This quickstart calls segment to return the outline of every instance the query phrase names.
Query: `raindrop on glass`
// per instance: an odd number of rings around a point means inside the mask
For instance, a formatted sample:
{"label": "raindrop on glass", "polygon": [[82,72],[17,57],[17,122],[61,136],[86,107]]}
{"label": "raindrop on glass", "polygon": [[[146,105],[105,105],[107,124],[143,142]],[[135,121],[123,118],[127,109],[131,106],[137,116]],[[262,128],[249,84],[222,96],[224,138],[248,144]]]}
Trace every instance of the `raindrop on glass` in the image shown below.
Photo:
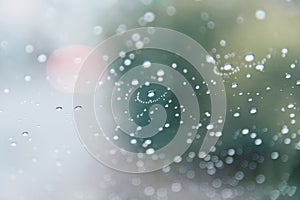
{"label": "raindrop on glass", "polygon": [[155,14],[152,12],[147,12],[143,15],[145,16],[143,17],[145,21],[149,23],[149,22],[153,22],[155,19]]}
{"label": "raindrop on glass", "polygon": [[23,133],[22,131],[22,136],[24,136],[25,137],[29,135],[29,132],[25,131]]}
{"label": "raindrop on glass", "polygon": [[150,99],[151,98],[155,96],[155,91],[154,90],[149,90],[151,91],[148,91],[147,95]]}
{"label": "raindrop on glass", "polygon": [[32,78],[31,77],[30,75],[26,75],[24,78],[24,79],[26,82],[30,82]]}
{"label": "raindrop on glass", "polygon": [[263,71],[264,67],[265,66],[261,64],[257,64],[259,65],[256,65],[255,69],[259,71]]}
{"label": "raindrop on glass", "polygon": [[145,61],[143,64],[144,69],[145,68],[149,68],[151,66],[151,62],[149,61]]}
{"label": "raindrop on glass", "polygon": [[264,20],[266,17],[266,12],[263,10],[260,9],[256,11],[255,15],[256,19],[260,20]]}
{"label": "raindrop on glass", "polygon": [[17,145],[17,143],[15,142],[11,142],[10,145],[12,147],[16,147]]}
{"label": "raindrop on glass", "polygon": [[57,106],[59,107],[56,107],[56,111],[61,111],[63,108],[61,106]]}
{"label": "raindrop on glass", "polygon": [[44,54],[40,54],[37,59],[38,59],[38,62],[41,63],[45,63],[47,60],[47,56]]}
{"label": "raindrop on glass", "polygon": [[248,53],[245,57],[245,61],[248,62],[252,62],[254,59],[254,54],[252,53]]}

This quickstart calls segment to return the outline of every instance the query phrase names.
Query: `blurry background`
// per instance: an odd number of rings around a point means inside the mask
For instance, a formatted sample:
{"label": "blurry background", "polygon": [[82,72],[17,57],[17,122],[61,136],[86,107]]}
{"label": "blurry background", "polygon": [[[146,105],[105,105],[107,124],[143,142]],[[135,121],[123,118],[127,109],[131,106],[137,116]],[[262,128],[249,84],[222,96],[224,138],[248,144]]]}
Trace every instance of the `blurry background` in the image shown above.
{"label": "blurry background", "polygon": [[[296,0],[255,1],[237,0],[193,0],[177,1],[133,0],[129,1],[107,0],[95,1],[29,0],[25,1],[11,0],[0,0],[0,166],[0,199],[6,200],[65,199],[129,200],[146,199],[244,199],[248,200],[259,199],[300,199],[300,109],[300,73],[298,61],[300,57],[300,2]],[[223,135],[211,155],[203,159],[198,158],[196,151],[192,148],[182,156],[182,160],[162,170],[142,175],[123,174],[105,167],[92,158],[84,149],[77,136],[73,119],[72,88],[81,62],[92,48],[108,37],[126,30],[145,26],[157,26],[177,30],[195,39],[215,58],[226,88],[228,109]]]}

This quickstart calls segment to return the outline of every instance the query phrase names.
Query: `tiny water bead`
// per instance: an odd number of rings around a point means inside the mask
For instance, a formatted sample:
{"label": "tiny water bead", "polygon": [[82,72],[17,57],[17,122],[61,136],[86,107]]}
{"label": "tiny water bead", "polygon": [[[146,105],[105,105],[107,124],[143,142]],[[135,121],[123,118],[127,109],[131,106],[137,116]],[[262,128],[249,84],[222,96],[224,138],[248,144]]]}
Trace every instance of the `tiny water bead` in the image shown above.
{"label": "tiny water bead", "polygon": [[150,12],[147,12],[145,13],[143,18],[144,18],[145,21],[149,23],[154,21],[155,19],[155,14],[154,13],[149,11]]}
{"label": "tiny water bead", "polygon": [[29,135],[29,132],[25,131],[23,133],[22,131],[22,136],[24,136],[25,137]]}
{"label": "tiny water bead", "polygon": [[255,66],[255,69],[259,71],[263,71],[264,69],[264,65],[263,64],[259,64]]}
{"label": "tiny water bead", "polygon": [[249,129],[244,129],[241,131],[243,135],[247,135],[249,133]]}
{"label": "tiny water bead", "polygon": [[168,6],[166,9],[167,14],[170,16],[172,16],[176,14],[176,8],[173,6]]}
{"label": "tiny water bead", "polygon": [[10,89],[8,88],[6,88],[2,91],[6,94],[10,93]]}
{"label": "tiny water bead", "polygon": [[164,76],[165,73],[164,70],[158,70],[157,72],[157,76]]}
{"label": "tiny water bead", "polygon": [[256,177],[256,182],[259,184],[263,184],[266,180],[266,179],[265,175],[261,174],[257,176]]}
{"label": "tiny water bead", "polygon": [[233,82],[231,85],[231,89],[232,87],[233,89],[238,87],[238,83],[237,82]]}
{"label": "tiny water bead", "polygon": [[78,105],[73,108],[75,109],[73,110],[78,111],[82,109],[82,106],[80,105]]}
{"label": "tiny water bead", "polygon": [[283,48],[281,51],[282,54],[287,54],[288,53],[288,49],[287,48]]}
{"label": "tiny water bead", "polygon": [[139,83],[138,79],[133,79],[131,83],[131,85],[136,86],[139,84]]}
{"label": "tiny water bead", "polygon": [[30,75],[26,75],[25,77],[24,75],[24,79],[26,82],[30,82],[32,78],[31,77]]}
{"label": "tiny water bead", "polygon": [[100,26],[94,26],[93,28],[93,32],[95,35],[99,35],[103,32],[103,28]]}
{"label": "tiny water bead", "polygon": [[82,62],[82,58],[80,57],[75,57],[73,61],[75,64],[80,64]]}
{"label": "tiny water bead", "polygon": [[256,107],[252,107],[250,110],[250,114],[256,114],[257,112],[257,108]]}
{"label": "tiny water bead", "polygon": [[254,60],[254,54],[252,53],[248,53],[245,57],[245,61],[248,62],[253,62]]}
{"label": "tiny water bead", "polygon": [[223,68],[224,68],[225,71],[228,71],[232,69],[232,65],[230,64],[225,64]]}
{"label": "tiny water bead", "polygon": [[17,146],[17,142],[11,142],[10,145],[12,147],[16,147]]}
{"label": "tiny water bead", "polygon": [[263,142],[262,139],[259,138],[255,140],[255,145],[260,146],[262,143]]}
{"label": "tiny water bead", "polygon": [[289,128],[285,125],[284,125],[281,130],[281,133],[284,135],[288,133],[289,133]]}
{"label": "tiny water bead", "polygon": [[60,111],[64,109],[62,108],[64,107],[58,106],[56,107],[56,111]]}
{"label": "tiny water bead", "polygon": [[172,183],[171,188],[172,191],[176,193],[181,191],[182,187],[181,183],[179,182],[174,182],[176,183]]}
{"label": "tiny water bead", "polygon": [[47,56],[44,54],[40,54],[37,58],[38,62],[41,63],[45,63],[47,60]]}
{"label": "tiny water bead", "polygon": [[127,66],[131,65],[131,60],[130,59],[126,59],[124,62],[124,65]]}
{"label": "tiny water bead", "polygon": [[34,47],[31,45],[29,44],[25,46],[25,51],[26,53],[30,54],[34,51]]}
{"label": "tiny water bead", "polygon": [[257,20],[264,20],[266,17],[266,12],[264,10],[260,9],[256,11],[255,16]]}
{"label": "tiny water bead", "polygon": [[277,152],[273,152],[271,153],[271,157],[274,161],[275,160],[279,158],[279,153]]}
{"label": "tiny water bead", "polygon": [[151,98],[155,96],[155,91],[154,90],[149,90],[151,91],[148,91],[147,95],[150,99]]}
{"label": "tiny water bead", "polygon": [[240,113],[237,112],[232,115],[236,118],[239,117],[240,117]]}
{"label": "tiny water bead", "polygon": [[225,40],[221,40],[220,42],[220,46],[222,46],[222,47],[226,46],[226,41]]}
{"label": "tiny water bead", "polygon": [[143,64],[144,69],[145,68],[147,68],[151,67],[151,62],[149,61],[145,61]]}

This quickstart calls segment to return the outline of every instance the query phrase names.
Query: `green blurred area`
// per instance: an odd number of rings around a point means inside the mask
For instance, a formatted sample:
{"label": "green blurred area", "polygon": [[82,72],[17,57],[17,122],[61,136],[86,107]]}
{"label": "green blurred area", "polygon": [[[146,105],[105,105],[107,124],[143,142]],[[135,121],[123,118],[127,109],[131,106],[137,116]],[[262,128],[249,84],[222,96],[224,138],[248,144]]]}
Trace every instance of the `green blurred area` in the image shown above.
{"label": "green blurred area", "polygon": [[[236,161],[226,173],[232,174],[239,169],[245,170],[249,181],[259,174],[264,174],[267,178],[267,187],[278,188],[284,199],[288,197],[288,185],[300,186],[300,154],[296,147],[300,136],[300,114],[299,110],[300,86],[296,84],[300,77],[300,73],[298,61],[300,57],[300,1],[247,1],[233,0],[223,1],[219,0],[181,1],[161,1],[157,0],[148,5],[146,0],[143,4],[132,1],[120,1],[115,10],[111,12],[111,17],[115,20],[110,20],[108,27],[118,27],[120,23],[126,25],[127,29],[139,27],[138,19],[146,12],[150,11],[155,14],[155,21],[143,25],[169,28],[184,33],[197,41],[215,58],[219,69],[227,63],[239,68],[238,72],[223,77],[227,95],[228,111],[223,136],[217,147],[215,154],[221,157],[223,152],[230,148],[238,149],[243,152],[236,156]],[[242,167],[244,161],[257,163],[257,168]],[[262,138],[262,145],[255,145],[255,139],[250,137],[251,133],[256,133],[256,138]],[[266,15],[264,19],[259,20],[256,15],[257,10],[264,10]],[[254,61],[248,64],[245,60],[246,53],[253,53]],[[256,70],[254,66],[263,62],[265,67],[263,71]],[[280,158],[276,160],[271,159],[272,152],[279,152]],[[288,125],[289,130],[288,134],[281,134],[281,128]],[[241,135],[241,129],[249,129],[249,135]],[[297,193],[290,198],[298,199],[300,193],[299,188]],[[248,112],[254,107],[258,111],[253,114]],[[239,112],[239,117],[233,117],[235,112]],[[225,41],[227,45],[220,45],[221,40]],[[239,84],[236,88],[232,88],[233,83]],[[288,104],[293,104],[294,108],[288,108]],[[289,114],[295,114],[295,117],[291,118]],[[288,53],[281,53],[286,49]],[[227,58],[230,53],[234,55]],[[198,149],[196,145],[192,150]],[[292,119],[296,121],[291,123]],[[293,63],[295,67],[291,67]]]}

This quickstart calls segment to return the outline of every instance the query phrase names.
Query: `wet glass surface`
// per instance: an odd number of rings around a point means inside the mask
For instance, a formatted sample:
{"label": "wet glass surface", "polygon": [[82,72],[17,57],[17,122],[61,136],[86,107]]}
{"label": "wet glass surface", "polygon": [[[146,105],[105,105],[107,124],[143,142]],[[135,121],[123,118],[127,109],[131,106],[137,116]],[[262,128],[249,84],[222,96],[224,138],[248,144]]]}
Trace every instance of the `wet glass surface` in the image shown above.
{"label": "wet glass surface", "polygon": [[[263,200],[300,200],[300,117],[300,72],[299,68],[300,50],[299,36],[300,28],[300,2],[296,0],[260,1],[232,0],[228,1],[212,0],[163,1],[145,0],[121,1],[114,0],[92,1],[27,1],[5,0],[0,2],[0,186],[0,200],[64,199],[105,200],[177,199],[218,200],[228,199]],[[112,59],[107,53],[116,45],[108,46],[101,54],[93,53],[99,44],[114,35],[123,36],[129,30],[143,27],[160,27],[173,30],[185,35],[203,48],[202,52],[191,52],[201,61],[197,69],[187,57],[161,49],[144,48],[155,40],[142,34],[134,33],[124,42],[125,46],[136,50],[118,49],[119,55]],[[218,95],[208,89],[219,86],[221,82],[202,76],[201,67],[208,67],[222,82],[226,95],[226,118],[220,118],[218,123],[212,125],[212,96]],[[85,84],[76,87],[76,81],[82,77],[82,71],[89,77],[94,77],[95,71],[83,70],[83,66],[91,66],[102,72],[96,87],[90,87],[89,79],[82,79]],[[219,138],[208,154],[200,151],[206,134]],[[180,41],[164,35],[163,41],[171,41],[172,48],[189,51],[194,43],[180,45]],[[136,173],[121,172],[123,165],[116,157],[118,153],[128,164],[137,167]],[[81,99],[93,93],[92,104],[94,110],[85,115],[87,107]],[[88,131],[79,133],[78,122],[74,118],[80,112]],[[163,152],[165,146],[173,141],[177,134],[183,138],[170,150]],[[89,123],[91,116],[95,117],[101,131]],[[222,131],[214,131],[219,123],[223,125]],[[155,34],[155,29],[149,29],[149,34]],[[76,101],[74,88],[80,98]],[[102,154],[109,162],[104,164]],[[104,136],[106,143],[100,143]],[[151,160],[143,160],[145,156]],[[163,165],[153,167],[158,163]]]}

